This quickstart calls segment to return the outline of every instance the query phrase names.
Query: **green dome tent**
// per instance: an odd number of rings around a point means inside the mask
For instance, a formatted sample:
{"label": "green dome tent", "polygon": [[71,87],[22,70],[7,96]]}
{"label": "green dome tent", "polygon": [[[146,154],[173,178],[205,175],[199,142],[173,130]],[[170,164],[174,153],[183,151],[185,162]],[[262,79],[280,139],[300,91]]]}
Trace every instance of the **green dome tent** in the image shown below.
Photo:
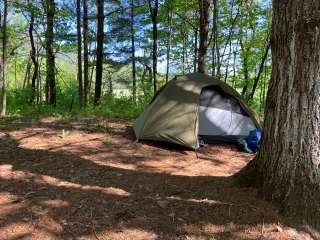
{"label": "green dome tent", "polygon": [[135,122],[133,126],[134,132],[137,139],[161,141],[169,142],[195,149],[199,148],[198,137],[217,142],[236,141],[240,138],[248,135],[250,131],[260,126],[259,125],[254,112],[248,106],[237,91],[223,82],[205,74],[195,73],[176,77],[165,85],[156,95],[148,106]]}

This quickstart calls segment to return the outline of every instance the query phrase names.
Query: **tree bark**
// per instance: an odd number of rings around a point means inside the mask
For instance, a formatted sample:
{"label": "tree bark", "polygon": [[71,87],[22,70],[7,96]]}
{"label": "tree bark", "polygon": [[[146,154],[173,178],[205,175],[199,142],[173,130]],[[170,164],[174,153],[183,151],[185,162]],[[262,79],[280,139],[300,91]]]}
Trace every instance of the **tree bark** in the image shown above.
{"label": "tree bark", "polygon": [[254,181],[262,197],[279,203],[284,214],[294,223],[307,224],[320,230],[320,116],[320,32],[319,28],[320,10],[320,2],[316,0],[279,0],[273,2],[273,24],[271,49],[272,47],[272,75],[268,91],[265,115],[263,143],[259,155],[238,175]]}
{"label": "tree bark", "polygon": [[[95,67],[96,66],[92,65],[91,70],[89,67],[90,72],[89,81],[88,89],[88,93],[90,93],[92,88],[93,77],[95,69]],[[96,56],[93,56],[93,58],[92,62],[95,62],[96,60]]]}
{"label": "tree bark", "polygon": [[30,74],[32,63],[31,64],[30,53],[27,60],[26,70],[25,71],[23,85],[22,84],[23,88],[24,90],[27,86],[28,87],[29,84]]}
{"label": "tree bark", "polygon": [[2,107],[1,116],[5,116],[6,115],[7,107],[7,21],[8,5],[8,1],[6,0],[4,0],[3,3],[4,4],[3,15],[2,35],[2,81]]}
{"label": "tree bark", "polygon": [[168,10],[168,14],[167,18],[168,24],[168,29],[167,46],[166,59],[167,63],[166,70],[166,83],[167,83],[169,79],[170,65],[170,56],[172,41],[172,23],[173,11],[172,0],[170,0],[170,4]]}
{"label": "tree bark", "polygon": [[228,83],[227,82],[229,71],[229,65],[230,59],[232,56],[233,55],[232,50],[232,43],[230,40],[229,44],[229,48],[228,59],[226,61],[225,69],[224,82]]}
{"label": "tree bark", "polygon": [[194,59],[193,64],[194,72],[197,72],[197,67],[198,51],[198,28],[195,28],[194,33]]}
{"label": "tree bark", "polygon": [[136,103],[136,66],[135,49],[135,37],[134,20],[134,9],[135,5],[134,4],[134,0],[131,0],[131,38],[131,53],[132,71],[132,86],[133,102]]}
{"label": "tree bark", "polygon": [[157,90],[157,47],[158,35],[157,24],[158,6],[158,0],[154,0],[154,3],[152,7],[152,0],[148,0],[149,7],[151,19],[152,21],[152,27],[153,45],[152,55],[153,63],[153,79],[154,95],[156,94]]}
{"label": "tree bark", "polygon": [[49,103],[52,107],[56,107],[56,90],[55,71],[55,58],[53,49],[54,31],[53,33],[54,22],[55,8],[55,4],[54,0],[46,0],[46,13],[47,17],[46,40],[46,81],[48,85],[49,91]]}
{"label": "tree bark", "polygon": [[184,27],[183,25],[181,34],[183,38],[182,54],[182,73],[184,76],[185,72],[186,58],[186,29],[185,31]]}
{"label": "tree bark", "polygon": [[14,88],[16,91],[17,87],[17,59],[14,59]]}
{"label": "tree bark", "polygon": [[[38,68],[37,85],[37,104],[41,103],[42,101],[42,88],[41,84],[42,86],[41,75],[41,71],[42,59],[41,57],[39,62],[39,54],[37,54],[37,62],[39,63]],[[41,48],[37,47],[37,53],[39,53]]]}
{"label": "tree bark", "polygon": [[216,52],[217,34],[218,36],[217,27],[217,21],[218,13],[217,4],[217,0],[213,0],[213,12],[212,23],[213,27],[212,32],[212,76],[215,77],[216,75]]}
{"label": "tree bark", "polygon": [[30,53],[30,57],[33,63],[34,68],[32,77],[31,82],[31,86],[32,90],[30,102],[34,102],[36,93],[36,83],[38,76],[38,67],[39,65],[37,59],[37,53],[36,49],[33,35],[34,25],[34,10],[31,2],[28,0],[28,5],[30,16],[29,30],[28,30],[30,41],[31,49]]}
{"label": "tree bark", "polygon": [[102,79],[103,67],[103,63],[104,55],[103,57],[104,39],[104,0],[96,0],[97,14],[97,46],[96,67],[96,75],[95,90],[94,105],[98,105],[100,104],[102,88]]}
{"label": "tree bark", "polygon": [[87,0],[83,0],[83,51],[83,75],[84,89],[83,93],[84,99],[83,104],[84,102],[84,107],[86,107],[88,103],[89,85],[89,56],[88,37],[88,4]]}
{"label": "tree bark", "polygon": [[209,11],[208,13],[209,5],[209,1],[207,0],[199,0],[199,5],[200,19],[199,23],[200,27],[200,36],[198,56],[198,72],[200,73],[204,73],[206,72],[205,68],[205,64],[207,52],[208,44],[208,35],[209,15]]}
{"label": "tree bark", "polygon": [[108,83],[107,81],[108,87],[108,93],[110,96],[111,98],[113,95],[113,84],[112,77],[110,74],[108,77]]}
{"label": "tree bark", "polygon": [[268,80],[269,82],[268,76],[267,67],[265,67],[264,79],[263,84],[262,102],[261,105],[262,109],[265,109],[266,100],[267,84]]}
{"label": "tree bark", "polygon": [[[221,76],[221,58],[219,40],[219,32],[218,28],[219,16],[219,11],[218,0],[216,0],[214,1],[215,7],[214,6],[215,24],[214,37],[215,55],[215,63],[216,73],[215,73],[218,78],[222,77]],[[232,29],[232,26],[231,27]]]}
{"label": "tree bark", "polygon": [[83,109],[83,91],[82,72],[82,46],[81,27],[81,0],[77,0],[76,2],[77,22],[77,54],[78,54],[77,58],[78,62],[77,66],[78,70],[77,72],[78,86],[78,91],[79,103],[80,109]]}
{"label": "tree bark", "polygon": [[232,64],[233,68],[233,74],[232,85],[233,89],[235,87],[236,79],[236,67],[237,55],[235,47],[233,50],[233,66]]}

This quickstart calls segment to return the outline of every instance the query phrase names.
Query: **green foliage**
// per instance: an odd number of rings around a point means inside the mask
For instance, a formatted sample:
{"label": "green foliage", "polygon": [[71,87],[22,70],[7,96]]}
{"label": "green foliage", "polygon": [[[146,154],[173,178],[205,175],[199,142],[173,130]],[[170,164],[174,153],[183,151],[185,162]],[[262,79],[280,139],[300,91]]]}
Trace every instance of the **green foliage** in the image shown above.
{"label": "green foliage", "polygon": [[116,97],[109,95],[104,96],[100,105],[95,107],[91,105],[83,111],[80,111],[74,95],[67,89],[62,89],[58,86],[58,99],[64,99],[64,101],[60,100],[57,104],[57,108],[53,109],[44,102],[40,104],[33,104],[27,103],[31,95],[31,90],[28,88],[11,92],[8,98],[9,112],[12,115],[22,115],[26,116],[37,115],[48,115],[69,117],[81,114],[92,116],[90,115],[100,116],[108,118],[123,119],[132,120],[139,116],[149,102],[150,98],[140,98],[135,105],[132,100],[131,96],[127,97],[126,96]]}
{"label": "green foliage", "polygon": [[[57,105],[54,110],[46,104],[45,93],[45,85],[46,63],[44,45],[45,19],[46,15],[41,2],[35,2],[31,8],[23,1],[13,1],[9,9],[10,21],[8,25],[8,33],[9,73],[8,110],[10,114],[46,114],[66,116],[81,114],[93,114],[110,118],[134,119],[140,114],[153,97],[153,84],[147,69],[152,66],[151,52],[152,40],[152,32],[150,14],[147,4],[140,0],[134,0],[134,28],[136,51],[137,98],[134,104],[132,95],[131,38],[131,1],[125,0],[106,2],[106,25],[105,58],[103,76],[103,95],[100,106],[93,106],[94,85],[95,46],[95,17],[96,11],[94,1],[89,0],[89,7],[90,79],[92,73],[91,87],[89,95],[91,100],[86,109],[80,113],[78,95],[76,41],[76,18],[74,1],[56,1],[55,30],[54,44],[56,61],[56,83]],[[218,4],[217,42],[220,56],[220,70],[220,79],[225,81],[241,93],[247,86],[246,98],[251,91],[270,35],[271,17],[271,6],[269,1],[259,1],[217,0]],[[168,39],[168,12],[173,8],[173,30],[170,57],[171,68],[170,76],[194,71],[195,45],[196,32],[199,28],[199,0],[182,1],[178,0],[165,0],[159,2],[158,21],[158,65],[162,70],[158,78],[158,88],[165,84],[164,72],[166,65],[165,61]],[[40,68],[40,86],[37,86],[37,95],[35,101],[31,101],[33,92],[30,81],[30,77],[35,69],[31,66],[28,77],[27,65],[30,60],[30,43],[28,37],[28,27],[31,9],[35,14],[34,33]],[[263,115],[265,98],[271,73],[271,54],[269,54],[257,87],[254,97],[249,103],[254,110]],[[210,11],[209,35],[207,61],[207,68],[209,75],[212,70],[213,24],[212,18],[214,10],[211,4]]]}
{"label": "green foliage", "polygon": [[91,107],[86,110],[86,113],[93,114],[98,116],[102,116],[108,118],[112,118],[132,120],[138,117],[144,109],[146,105],[148,102],[144,99],[139,99],[139,102],[135,103],[133,103],[132,98],[123,96],[121,97],[113,97],[109,95],[107,95],[103,97],[101,104],[97,107]]}

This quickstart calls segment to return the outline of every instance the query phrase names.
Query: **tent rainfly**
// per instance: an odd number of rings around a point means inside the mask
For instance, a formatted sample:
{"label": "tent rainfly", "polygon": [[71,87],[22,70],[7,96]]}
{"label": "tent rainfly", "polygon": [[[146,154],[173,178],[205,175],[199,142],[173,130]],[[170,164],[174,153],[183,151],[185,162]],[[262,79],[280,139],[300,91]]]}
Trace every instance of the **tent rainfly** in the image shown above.
{"label": "tent rainfly", "polygon": [[138,117],[133,126],[134,132],[137,139],[163,141],[177,144],[194,149],[199,148],[199,138],[203,139],[207,142],[236,142],[240,139],[248,135],[250,131],[256,129],[259,125],[255,114],[248,106],[237,91],[223,82],[205,74],[194,73],[175,77],[170,81],[161,89],[158,92],[144,112]]}

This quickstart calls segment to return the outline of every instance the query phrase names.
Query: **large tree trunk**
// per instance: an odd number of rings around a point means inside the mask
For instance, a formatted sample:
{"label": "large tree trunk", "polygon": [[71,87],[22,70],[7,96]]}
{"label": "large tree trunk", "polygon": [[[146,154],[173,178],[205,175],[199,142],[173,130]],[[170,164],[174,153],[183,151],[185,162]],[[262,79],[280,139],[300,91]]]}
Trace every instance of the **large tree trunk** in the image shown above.
{"label": "large tree trunk", "polygon": [[55,58],[53,48],[53,44],[54,34],[53,29],[54,25],[55,5],[55,4],[54,0],[46,0],[46,9],[47,19],[46,40],[46,80],[48,85],[49,91],[49,104],[53,107],[57,106],[56,105],[56,90],[55,71]]}
{"label": "large tree trunk", "polygon": [[97,14],[97,46],[96,67],[96,76],[95,91],[94,104],[97,105],[100,103],[101,94],[102,88],[102,79],[103,67],[103,63],[104,55],[103,57],[104,37],[104,0],[96,0]]}
{"label": "large tree trunk", "polygon": [[83,107],[83,92],[82,73],[82,46],[81,27],[81,0],[77,0],[76,4],[77,16],[77,51],[78,55],[77,57],[78,63],[77,65],[78,69],[77,73],[78,85],[78,89],[79,101],[80,109],[84,108]]}
{"label": "large tree trunk", "polygon": [[134,20],[134,0],[131,0],[131,38],[131,53],[132,71],[132,86],[133,102],[136,103],[136,66],[135,49],[135,37]]}
{"label": "large tree trunk", "polygon": [[83,47],[84,51],[83,56],[83,68],[84,92],[83,91],[84,97],[84,107],[86,107],[88,103],[89,85],[89,56],[88,37],[88,4],[87,0],[83,0]]}
{"label": "large tree trunk", "polygon": [[206,59],[208,43],[207,38],[208,40],[208,35],[209,15],[209,10],[208,12],[209,6],[209,1],[207,0],[199,0],[200,24],[199,22],[200,28],[200,39],[198,55],[198,72],[201,73],[205,73],[205,68],[206,62],[205,64]]}
{"label": "large tree trunk", "polygon": [[273,0],[272,61],[272,76],[268,93],[265,113],[264,134],[262,147],[258,155],[243,171],[243,176],[254,177],[255,181],[262,197],[280,203],[284,213],[294,222],[308,224],[320,229],[320,92],[320,36],[319,32],[320,6],[320,0],[307,0],[303,1],[297,0]]}
{"label": "large tree trunk", "polygon": [[158,35],[157,24],[158,6],[158,0],[154,0],[154,3],[152,7],[152,0],[148,0],[149,7],[152,23],[152,27],[153,45],[152,55],[153,63],[153,77],[154,95],[155,95],[157,91],[157,47]]}
{"label": "large tree trunk", "polygon": [[31,47],[30,56],[33,63],[34,68],[32,77],[31,82],[32,93],[30,101],[33,102],[34,102],[35,97],[36,93],[36,83],[38,76],[38,67],[39,65],[37,59],[37,53],[36,49],[33,35],[34,23],[34,10],[31,2],[28,0],[28,6],[30,14],[29,33],[30,43]]}
{"label": "large tree trunk", "polygon": [[1,116],[5,116],[6,115],[7,107],[7,14],[8,4],[7,0],[4,0],[3,3],[4,4],[3,15],[2,35],[2,81],[2,107]]}

